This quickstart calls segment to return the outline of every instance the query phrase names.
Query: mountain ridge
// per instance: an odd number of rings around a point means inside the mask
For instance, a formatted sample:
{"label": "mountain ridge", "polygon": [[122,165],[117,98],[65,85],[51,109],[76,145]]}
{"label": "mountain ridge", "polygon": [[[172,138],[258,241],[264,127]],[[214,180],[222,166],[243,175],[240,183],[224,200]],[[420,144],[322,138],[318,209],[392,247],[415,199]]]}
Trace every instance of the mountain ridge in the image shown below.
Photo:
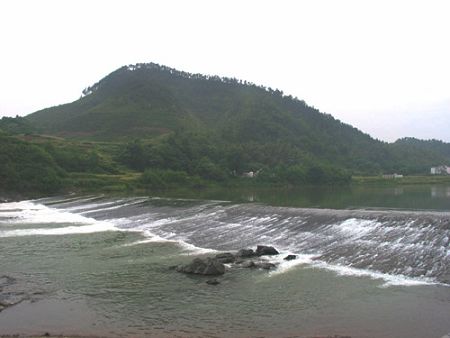
{"label": "mountain ridge", "polygon": [[[242,168],[251,169],[264,166],[299,165],[317,163],[349,170],[353,173],[376,173],[385,172],[424,173],[431,164],[448,163],[447,152],[433,150],[433,146],[420,146],[416,143],[401,141],[390,144],[374,139],[369,135],[348,124],[343,123],[332,116],[307,105],[304,101],[283,94],[281,90],[276,90],[233,78],[188,73],[153,63],[122,66],[83,91],[83,97],[73,102],[39,111],[27,116],[26,120],[45,133],[75,139],[130,142],[134,139],[162,140],[184,134],[191,136],[183,138],[188,142],[197,135],[207,135],[208,141],[226,153],[225,149],[244,148],[238,151],[246,163]],[[177,145],[179,156],[183,150],[183,145]],[[230,170],[234,169],[229,164],[222,164]],[[259,153],[272,153],[272,158]],[[414,156],[414,151],[420,152],[421,156]],[[159,158],[166,155],[158,153]]]}

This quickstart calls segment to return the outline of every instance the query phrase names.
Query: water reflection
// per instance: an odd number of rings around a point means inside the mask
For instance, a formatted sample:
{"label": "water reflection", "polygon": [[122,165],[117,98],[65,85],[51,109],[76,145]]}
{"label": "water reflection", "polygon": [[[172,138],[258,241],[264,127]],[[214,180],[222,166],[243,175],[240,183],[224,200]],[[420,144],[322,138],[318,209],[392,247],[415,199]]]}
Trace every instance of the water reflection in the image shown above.
{"label": "water reflection", "polygon": [[432,186],[431,189],[431,197],[434,198],[450,198],[450,187],[434,186]]}
{"label": "water reflection", "polygon": [[394,188],[394,192],[393,190],[394,195],[403,195],[404,193],[404,188],[402,187],[398,187]]}
{"label": "water reflection", "polygon": [[382,185],[373,185],[367,186],[356,185],[352,186],[313,186],[289,188],[283,187],[272,188],[238,187],[222,189],[210,189],[179,192],[168,192],[159,196],[212,200],[219,200],[239,202],[252,202],[268,204],[276,206],[290,206],[294,207],[343,209],[354,208],[382,208],[450,210],[450,185],[437,186],[433,185],[390,186]]}

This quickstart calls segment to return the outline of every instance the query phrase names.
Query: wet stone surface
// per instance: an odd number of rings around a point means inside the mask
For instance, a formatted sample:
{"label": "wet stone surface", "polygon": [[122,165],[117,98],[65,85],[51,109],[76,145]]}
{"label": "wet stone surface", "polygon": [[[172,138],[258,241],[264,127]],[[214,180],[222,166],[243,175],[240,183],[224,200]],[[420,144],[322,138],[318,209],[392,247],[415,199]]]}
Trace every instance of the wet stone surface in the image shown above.
{"label": "wet stone surface", "polygon": [[34,301],[45,293],[41,290],[36,289],[34,290],[29,290],[28,287],[22,284],[21,281],[11,276],[4,275],[0,277],[0,312],[11,306],[15,305],[27,300]]}

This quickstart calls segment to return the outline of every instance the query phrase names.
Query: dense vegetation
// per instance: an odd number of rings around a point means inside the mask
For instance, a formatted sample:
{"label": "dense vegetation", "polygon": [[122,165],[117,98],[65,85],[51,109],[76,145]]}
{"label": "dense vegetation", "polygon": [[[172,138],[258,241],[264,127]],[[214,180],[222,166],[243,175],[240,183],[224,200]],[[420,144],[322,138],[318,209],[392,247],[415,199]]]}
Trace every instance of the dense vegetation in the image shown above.
{"label": "dense vegetation", "polygon": [[420,140],[413,138],[403,138],[389,145],[389,148],[395,156],[396,171],[407,173],[429,173],[429,167],[445,164],[448,165],[450,160],[450,144],[435,140]]}
{"label": "dense vegetation", "polygon": [[0,129],[3,133],[16,134],[30,134],[36,132],[37,130],[33,124],[25,117],[15,116],[17,117],[4,117],[0,119]]}
{"label": "dense vegetation", "polygon": [[[23,118],[4,118],[0,120],[0,129],[16,137],[2,136],[1,153],[7,160],[1,164],[2,180],[7,180],[6,189],[44,189],[38,183],[46,177],[55,177],[54,185],[48,185],[49,192],[64,187],[115,185],[114,180],[120,181],[121,187],[139,186],[151,189],[162,189],[175,186],[201,187],[212,182],[222,185],[237,183],[244,172],[258,173],[251,181],[255,184],[286,184],[290,185],[347,183],[352,175],[378,175],[382,173],[427,174],[431,165],[450,164],[450,144],[437,141],[424,141],[408,138],[389,144],[376,140],[356,129],[282,92],[234,79],[186,73],[155,64],[139,64],[118,69],[94,85],[83,91],[84,96],[75,102],[42,110]],[[40,176],[32,187],[15,185],[22,179],[30,176],[22,175],[21,166],[27,167],[27,159],[33,152],[40,153],[39,168],[48,168],[49,172]],[[22,147],[23,156],[13,157],[17,147]],[[16,179],[7,177],[13,170],[20,174]],[[133,173],[144,173],[135,177]]]}
{"label": "dense vegetation", "polygon": [[58,191],[62,188],[62,179],[64,176],[64,171],[57,165],[52,157],[45,151],[38,146],[9,137],[2,134],[0,138],[0,180],[1,184],[0,189],[1,192],[9,192],[9,191],[22,193],[33,192],[52,193]]}

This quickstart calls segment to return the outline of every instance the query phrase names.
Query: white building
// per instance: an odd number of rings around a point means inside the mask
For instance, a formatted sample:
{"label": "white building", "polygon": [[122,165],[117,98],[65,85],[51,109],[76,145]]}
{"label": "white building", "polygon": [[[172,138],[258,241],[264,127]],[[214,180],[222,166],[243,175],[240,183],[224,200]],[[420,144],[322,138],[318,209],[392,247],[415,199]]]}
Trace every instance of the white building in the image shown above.
{"label": "white building", "polygon": [[242,175],[242,177],[253,178],[255,176],[253,171],[248,171],[250,172],[244,172]]}
{"label": "white building", "polygon": [[433,167],[430,169],[430,173],[433,175],[442,175],[449,174],[450,176],[450,168],[449,166],[441,165],[442,166]]}
{"label": "white building", "polygon": [[404,175],[395,173],[393,174],[386,174],[382,175],[383,178],[390,179],[403,178],[403,176]]}

